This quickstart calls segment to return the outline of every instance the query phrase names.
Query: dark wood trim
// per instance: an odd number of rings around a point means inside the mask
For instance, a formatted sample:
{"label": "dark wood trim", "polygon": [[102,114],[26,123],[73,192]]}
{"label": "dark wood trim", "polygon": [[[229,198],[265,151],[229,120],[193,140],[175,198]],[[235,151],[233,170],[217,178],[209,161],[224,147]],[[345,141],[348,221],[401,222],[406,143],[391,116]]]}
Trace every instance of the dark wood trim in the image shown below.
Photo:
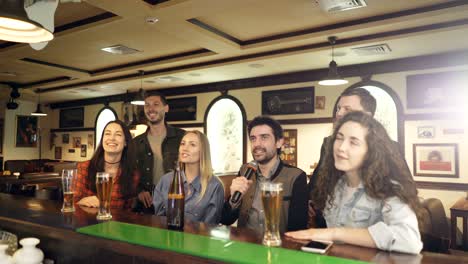
{"label": "dark wood trim", "polygon": [[95,132],[95,128],[91,127],[86,127],[88,128],[63,128],[51,129],[50,131],[51,133],[56,132],[76,132],[91,131]]}
{"label": "dark wood trim", "polygon": [[111,18],[116,17],[117,15],[110,12],[105,12],[94,16],[90,17],[73,22],[63,25],[56,27],[55,30],[54,34],[55,34],[79,27],[86,25],[91,24]]}
{"label": "dark wood trim", "polygon": [[[328,68],[282,74],[233,80],[211,83],[152,90],[162,93],[166,96],[170,96],[196,94],[229,90],[246,89],[274,85],[279,85],[321,80],[327,74]],[[468,51],[464,51],[406,58],[386,61],[344,66],[340,67],[340,73],[344,76],[370,76],[374,74],[380,74],[405,71],[410,71],[451,66],[464,65],[468,59]],[[109,96],[54,103],[50,104],[51,109],[77,106],[81,106],[111,102],[125,101],[125,94]],[[139,77],[138,73],[123,76],[92,81],[81,83],[46,89],[42,89],[39,93],[43,93],[87,85],[90,85],[106,81],[116,81],[122,79]],[[412,115],[406,115],[402,118],[408,121],[407,117]],[[149,89],[148,93],[152,93]],[[132,92],[129,96],[133,96]]]}
{"label": "dark wood trim", "polygon": [[142,0],[145,2],[149,4],[154,6],[168,1],[170,0]]}
{"label": "dark wood trim", "polygon": [[294,119],[278,119],[277,121],[282,125],[301,124],[316,124],[333,123],[333,118],[331,117],[326,117],[324,118],[314,118]]}
{"label": "dark wood trim", "polygon": [[460,112],[449,112],[443,113],[438,112],[440,113],[430,113],[410,114],[405,114],[403,117],[405,121],[422,120],[465,120],[466,118],[465,114],[464,114]]}
{"label": "dark wood trim", "polygon": [[[444,9],[466,5],[468,4],[466,0],[460,0],[456,1],[451,1],[447,3],[444,3],[401,11],[359,19],[328,25],[312,28],[278,34],[270,36],[262,37],[243,41],[199,20],[194,18],[187,20],[189,22],[203,29],[242,46],[257,44],[262,43],[300,36],[338,29],[342,29],[348,27],[370,23],[383,21],[407,16],[416,15],[423,13],[432,12]],[[437,29],[437,24],[426,26],[430,29]],[[396,33],[400,31],[392,31]]]}
{"label": "dark wood trim", "polygon": [[188,21],[188,22],[219,36],[235,43],[239,45],[244,45],[244,42],[220,30],[201,21],[197,19],[194,18],[186,20]]}
{"label": "dark wood trim", "polygon": [[[69,70],[79,72],[90,74],[92,72],[90,72],[86,70],[69,66],[57,64],[49,62],[38,60],[31,58],[23,58],[20,60],[35,64],[43,65],[47,66],[52,67]],[[29,83],[28,85],[30,85]]]}
{"label": "dark wood trim", "polygon": [[171,126],[182,128],[187,128],[200,127],[204,127],[205,124],[202,122],[199,122],[195,123],[179,123],[173,124],[175,123],[170,123]]}
{"label": "dark wood trim", "polygon": [[464,183],[455,183],[439,182],[419,181],[415,181],[417,188],[422,189],[444,190],[453,191],[460,191],[465,192],[468,188],[468,184]]}
{"label": "dark wood trim", "polygon": [[117,65],[96,70],[90,71],[90,74],[95,75],[100,75],[108,72],[122,69],[130,67],[139,66],[147,64],[151,64],[159,62],[163,62],[168,60],[179,59],[186,57],[197,55],[200,55],[213,53],[212,51],[205,49],[201,49],[197,50],[170,55],[159,57],[143,60],[125,64]]}

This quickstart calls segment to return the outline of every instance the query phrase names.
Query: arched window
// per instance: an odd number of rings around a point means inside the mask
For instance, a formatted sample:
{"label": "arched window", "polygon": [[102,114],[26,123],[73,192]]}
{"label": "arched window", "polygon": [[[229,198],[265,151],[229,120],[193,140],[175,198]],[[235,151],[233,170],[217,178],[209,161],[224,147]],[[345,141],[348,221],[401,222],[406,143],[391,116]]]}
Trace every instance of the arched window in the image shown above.
{"label": "arched window", "polygon": [[236,173],[245,161],[246,131],[245,127],[246,119],[246,115],[241,103],[234,97],[228,95],[224,95],[214,99],[209,105],[205,114],[205,132],[210,142],[212,163],[215,174],[227,174]]}
{"label": "arched window", "polygon": [[97,147],[101,140],[102,133],[105,126],[108,122],[113,121],[117,119],[117,115],[114,109],[108,106],[105,106],[105,107],[101,109],[97,116],[95,126],[95,145],[94,143],[95,148]]}
{"label": "arched window", "polygon": [[403,110],[401,102],[398,96],[391,88],[384,84],[379,82],[370,80],[366,80],[355,84],[346,89],[362,88],[366,89],[373,95],[377,102],[377,107],[376,112],[374,117],[383,124],[392,140],[397,141],[403,146],[404,140],[403,125],[403,121],[402,116]]}

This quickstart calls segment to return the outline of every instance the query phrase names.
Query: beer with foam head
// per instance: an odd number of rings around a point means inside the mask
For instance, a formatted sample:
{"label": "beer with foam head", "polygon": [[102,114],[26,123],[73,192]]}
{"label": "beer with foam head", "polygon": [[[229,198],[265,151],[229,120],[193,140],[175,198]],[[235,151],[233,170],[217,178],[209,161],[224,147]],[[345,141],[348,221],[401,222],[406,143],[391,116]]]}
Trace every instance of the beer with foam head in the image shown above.
{"label": "beer with foam head", "polygon": [[110,210],[111,197],[113,185],[113,178],[110,173],[102,172],[98,172],[96,175],[96,185],[97,195],[99,202],[99,209],[97,217],[98,220],[107,220],[112,218]]}
{"label": "beer with foam head", "polygon": [[64,169],[61,176],[62,180],[63,199],[63,203],[61,211],[64,212],[72,212],[75,210],[74,205],[73,197],[74,189],[74,177],[76,177],[77,171],[76,169]]}
{"label": "beer with foam head", "polygon": [[280,229],[280,216],[283,193],[282,183],[264,182],[260,186],[261,190],[261,194],[265,217],[265,228],[264,233],[263,244],[269,246],[281,246]]}

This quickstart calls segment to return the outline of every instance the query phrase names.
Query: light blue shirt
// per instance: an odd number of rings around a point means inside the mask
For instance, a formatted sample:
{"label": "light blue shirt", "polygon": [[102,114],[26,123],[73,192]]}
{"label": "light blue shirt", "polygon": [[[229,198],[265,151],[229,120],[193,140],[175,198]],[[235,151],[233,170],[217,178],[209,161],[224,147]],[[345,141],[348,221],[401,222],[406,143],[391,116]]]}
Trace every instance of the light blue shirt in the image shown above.
{"label": "light blue shirt", "polygon": [[365,192],[362,182],[346,201],[344,198],[347,184],[343,177],[336,184],[334,199],[331,207],[328,202],[324,212],[324,217],[327,223],[327,227],[338,227],[367,228],[376,245],[380,249],[390,251],[395,251],[414,254],[418,254],[421,250],[423,246],[419,232],[418,223],[416,215],[409,205],[403,202],[397,197],[391,197],[384,200],[380,200],[369,197]]}
{"label": "light blue shirt", "polygon": [[[185,197],[185,211],[184,218],[193,221],[212,223],[215,224],[220,223],[222,210],[224,202],[224,189],[220,180],[216,176],[212,176],[209,182],[204,195],[200,200],[199,198],[201,190],[200,176],[198,176],[190,183],[187,182],[184,172],[181,171],[184,183]],[[168,193],[173,177],[173,172],[170,172],[162,176],[162,177],[155,189],[153,193],[153,202],[156,215],[165,216],[166,214],[166,210],[168,197]]]}

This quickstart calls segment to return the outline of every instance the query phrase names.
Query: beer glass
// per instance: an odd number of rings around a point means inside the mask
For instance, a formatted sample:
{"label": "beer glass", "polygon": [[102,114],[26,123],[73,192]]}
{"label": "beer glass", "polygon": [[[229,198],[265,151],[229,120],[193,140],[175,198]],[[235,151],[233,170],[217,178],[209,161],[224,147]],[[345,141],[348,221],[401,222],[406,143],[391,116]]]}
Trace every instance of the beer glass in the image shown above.
{"label": "beer glass", "polygon": [[97,195],[99,202],[99,208],[97,216],[97,220],[108,220],[112,218],[110,210],[111,195],[112,191],[113,183],[113,178],[111,174],[106,172],[98,172],[96,175],[96,185]]}
{"label": "beer glass", "polygon": [[260,185],[262,201],[264,209],[265,219],[264,231],[263,244],[269,246],[281,246],[281,239],[279,230],[280,220],[280,215],[283,191],[282,183],[262,182]]}
{"label": "beer glass", "polygon": [[74,207],[74,203],[73,199],[74,195],[74,180],[78,171],[75,169],[64,169],[63,168],[61,177],[62,181],[63,199],[63,203],[61,211],[64,212],[72,212],[75,210]]}

